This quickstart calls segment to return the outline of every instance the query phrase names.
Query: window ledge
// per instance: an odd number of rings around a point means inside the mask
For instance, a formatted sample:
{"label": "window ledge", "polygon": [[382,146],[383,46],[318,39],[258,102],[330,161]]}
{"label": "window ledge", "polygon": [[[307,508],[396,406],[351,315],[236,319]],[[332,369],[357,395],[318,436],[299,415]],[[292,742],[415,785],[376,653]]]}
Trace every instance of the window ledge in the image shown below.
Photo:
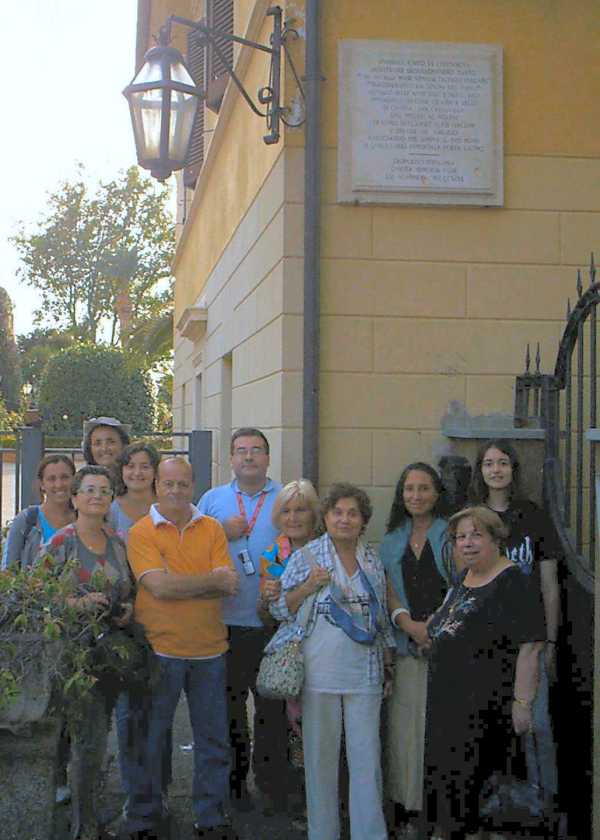
{"label": "window ledge", "polygon": [[183,312],[176,326],[178,332],[184,337],[195,343],[204,337],[207,327],[208,309],[197,306],[189,306]]}

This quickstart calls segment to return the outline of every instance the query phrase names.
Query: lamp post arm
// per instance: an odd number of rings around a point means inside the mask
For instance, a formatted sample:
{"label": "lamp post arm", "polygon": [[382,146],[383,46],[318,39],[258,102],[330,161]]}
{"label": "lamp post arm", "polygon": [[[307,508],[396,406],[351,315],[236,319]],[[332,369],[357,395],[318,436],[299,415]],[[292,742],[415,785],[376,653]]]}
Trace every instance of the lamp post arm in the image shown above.
{"label": "lamp post arm", "polygon": [[231,78],[249,106],[259,117],[263,118],[267,117],[267,114],[262,112],[258,109],[250,96],[245,89],[241,81],[238,77],[233,68],[218,45],[215,40],[212,45],[228,74]]}
{"label": "lamp post arm", "polygon": [[[294,77],[304,100],[304,92],[299,78],[285,44],[286,35],[294,30],[282,26],[282,9],[278,6],[272,6],[266,13],[274,19],[270,46],[244,38],[223,30],[206,26],[204,23],[195,21],[176,15],[170,15],[164,28],[166,33],[170,35],[172,24],[180,24],[202,34],[204,42],[211,45],[227,73],[253,112],[261,118],[266,118],[268,133],[262,138],[266,144],[277,143],[280,137],[279,124],[285,110],[280,104],[281,82],[281,50],[285,48],[285,55],[293,70]],[[258,91],[258,103],[268,106],[265,113],[259,109],[235,72],[232,64],[225,56],[217,39],[235,43],[264,52],[271,56],[270,82]]]}
{"label": "lamp post arm", "polygon": [[208,27],[204,24],[175,15],[171,15],[168,19],[169,22],[177,23],[191,28],[202,33],[210,41],[217,47],[214,43],[215,39],[217,38],[238,43],[242,45],[263,51],[272,55],[274,53],[274,49],[268,46],[233,34],[223,30]]}

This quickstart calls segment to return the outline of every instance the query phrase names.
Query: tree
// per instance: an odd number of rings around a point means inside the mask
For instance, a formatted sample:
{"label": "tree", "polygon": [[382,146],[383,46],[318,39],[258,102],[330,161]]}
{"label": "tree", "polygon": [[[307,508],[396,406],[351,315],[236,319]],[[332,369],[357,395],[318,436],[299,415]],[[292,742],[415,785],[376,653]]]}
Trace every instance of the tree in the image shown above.
{"label": "tree", "polygon": [[161,364],[167,360],[171,362],[173,343],[173,310],[170,308],[161,315],[157,315],[154,319],[147,319],[139,324],[129,333],[127,345],[131,357],[132,363],[146,369],[155,369],[160,368]]}
{"label": "tree", "polygon": [[148,375],[128,366],[128,354],[120,349],[87,344],[74,346],[49,359],[42,378],[39,396],[39,407],[43,417],[45,431],[52,432],[72,431],[81,429],[84,420],[96,416],[114,416],[124,422],[132,424],[134,435],[152,428],[154,417],[154,400],[152,386]]}
{"label": "tree", "polygon": [[19,360],[13,325],[13,308],[11,299],[5,289],[0,287],[0,394],[8,410],[14,412],[19,411],[21,400],[21,378]]}
{"label": "tree", "polygon": [[73,337],[69,331],[61,332],[55,329],[45,328],[36,328],[26,335],[17,336],[17,340],[21,369],[21,374],[23,382],[31,386],[30,400],[32,404],[37,404],[39,397],[39,390],[45,367],[49,359],[61,351],[72,345]]}
{"label": "tree", "polygon": [[68,331],[82,341],[95,342],[100,338],[115,346],[119,338],[118,297],[126,292],[132,307],[131,331],[160,319],[169,313],[172,303],[170,266],[174,252],[175,237],[173,220],[167,208],[168,188],[158,187],[149,179],[141,176],[137,167],[132,167],[111,181],[99,183],[92,193],[81,166],[78,181],[63,183],[48,199],[48,211],[34,232],[27,232],[23,225],[13,240],[21,259],[20,276],[41,294],[42,304],[35,316],[35,323]]}

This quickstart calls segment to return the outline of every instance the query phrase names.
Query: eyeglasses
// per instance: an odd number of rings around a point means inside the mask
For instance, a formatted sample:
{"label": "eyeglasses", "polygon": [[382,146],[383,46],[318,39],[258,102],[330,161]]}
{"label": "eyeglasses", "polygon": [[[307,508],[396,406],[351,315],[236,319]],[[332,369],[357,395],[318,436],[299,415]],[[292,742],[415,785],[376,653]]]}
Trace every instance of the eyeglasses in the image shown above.
{"label": "eyeglasses", "polygon": [[113,495],[112,490],[105,488],[98,488],[90,486],[80,488],[77,492],[77,495],[83,495],[89,498],[97,496],[103,497],[112,497]]}
{"label": "eyeglasses", "polygon": [[238,447],[234,449],[234,455],[242,457],[245,457],[249,454],[255,456],[266,452],[265,448],[261,446],[254,446],[249,448],[243,447]]}

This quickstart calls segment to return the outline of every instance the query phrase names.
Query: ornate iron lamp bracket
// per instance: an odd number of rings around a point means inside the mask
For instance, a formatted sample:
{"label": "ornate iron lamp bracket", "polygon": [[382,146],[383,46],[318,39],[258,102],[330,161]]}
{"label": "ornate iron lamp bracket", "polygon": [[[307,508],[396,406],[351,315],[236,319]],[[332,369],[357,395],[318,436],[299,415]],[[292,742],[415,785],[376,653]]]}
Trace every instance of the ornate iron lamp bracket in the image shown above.
{"label": "ornate iron lamp bracket", "polygon": [[[226,71],[253,112],[266,120],[268,133],[263,136],[264,142],[269,145],[277,143],[280,138],[280,122],[295,127],[302,125],[304,120],[293,123],[286,121],[285,116],[291,109],[281,105],[281,86],[282,52],[289,64],[303,101],[304,93],[301,81],[294,65],[287,46],[288,37],[298,37],[297,31],[287,24],[283,24],[281,6],[272,6],[267,11],[267,16],[273,17],[273,31],[270,37],[270,45],[259,43],[219,29],[208,27],[203,23],[194,21],[172,14],[161,29],[159,40],[161,44],[169,44],[171,37],[171,28],[174,23],[191,28],[200,34],[204,42],[211,45]],[[258,89],[257,96],[258,105],[267,106],[264,111],[259,108],[245,88],[233,67],[224,54],[217,40],[234,42],[270,55],[269,84]]]}

